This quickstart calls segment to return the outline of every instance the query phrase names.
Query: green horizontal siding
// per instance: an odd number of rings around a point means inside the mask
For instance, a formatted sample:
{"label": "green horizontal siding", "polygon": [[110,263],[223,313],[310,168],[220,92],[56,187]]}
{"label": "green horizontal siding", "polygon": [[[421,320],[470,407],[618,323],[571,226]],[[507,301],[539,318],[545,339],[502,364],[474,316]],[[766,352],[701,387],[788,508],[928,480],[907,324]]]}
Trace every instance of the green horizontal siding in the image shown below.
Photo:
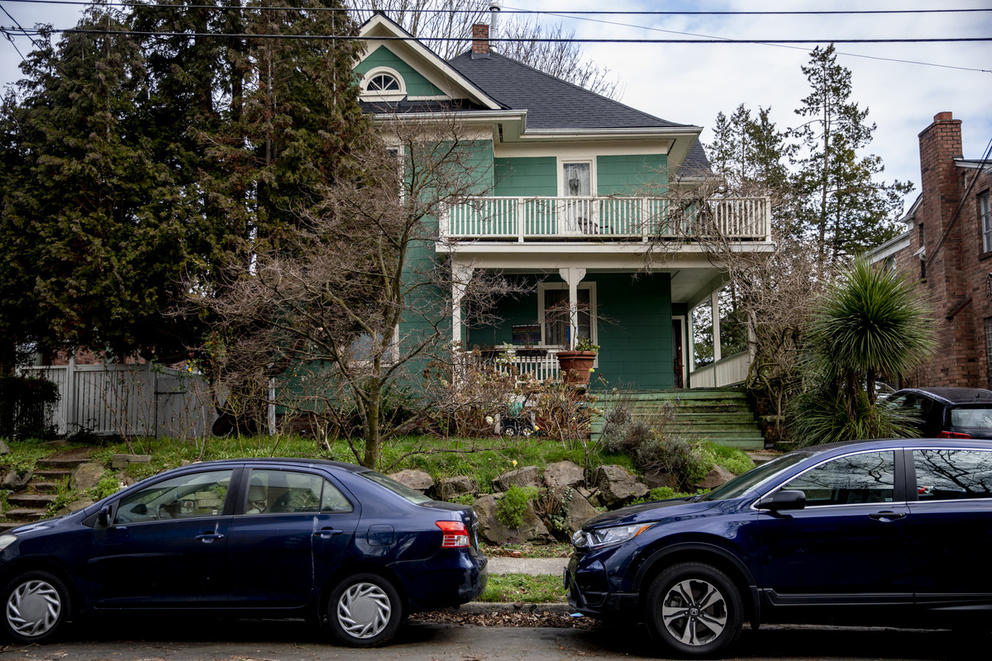
{"label": "green horizontal siding", "polygon": [[626,195],[653,196],[662,195],[667,192],[667,155],[661,154],[652,155],[631,155],[597,156],[597,191],[600,196],[617,195]]}
{"label": "green horizontal siding", "polygon": [[396,55],[385,46],[380,46],[357,65],[353,70],[360,77],[369,71],[377,67],[388,67],[396,71],[403,79],[408,96],[442,96],[444,93],[403,60]]}
{"label": "green horizontal siding", "polygon": [[518,158],[495,158],[493,162],[495,175],[494,195],[499,197],[504,196],[541,196],[552,197],[557,196],[557,161],[555,157],[522,157]]}

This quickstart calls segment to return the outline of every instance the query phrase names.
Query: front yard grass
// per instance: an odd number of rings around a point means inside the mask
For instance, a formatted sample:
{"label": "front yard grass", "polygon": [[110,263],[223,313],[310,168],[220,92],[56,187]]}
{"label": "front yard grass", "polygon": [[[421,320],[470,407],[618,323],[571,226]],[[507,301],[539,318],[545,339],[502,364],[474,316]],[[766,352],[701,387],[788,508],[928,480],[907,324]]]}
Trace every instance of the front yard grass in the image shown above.
{"label": "front yard grass", "polygon": [[543,603],[564,602],[566,598],[566,591],[562,583],[561,576],[555,575],[503,574],[505,575],[490,575],[486,588],[478,600],[484,602],[508,602]]}

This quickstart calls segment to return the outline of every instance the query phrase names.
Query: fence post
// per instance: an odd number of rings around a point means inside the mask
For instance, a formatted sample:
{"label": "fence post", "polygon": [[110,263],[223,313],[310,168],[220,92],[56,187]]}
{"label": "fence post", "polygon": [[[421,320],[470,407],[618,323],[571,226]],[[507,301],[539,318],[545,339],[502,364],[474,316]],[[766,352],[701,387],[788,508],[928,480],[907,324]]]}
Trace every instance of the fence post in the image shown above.
{"label": "fence post", "polygon": [[75,356],[73,353],[68,360],[66,371],[66,382],[64,396],[66,400],[64,408],[65,411],[64,422],[65,429],[61,433],[68,435],[69,433],[70,424],[77,424],[76,419],[75,386],[75,377],[76,371]]}

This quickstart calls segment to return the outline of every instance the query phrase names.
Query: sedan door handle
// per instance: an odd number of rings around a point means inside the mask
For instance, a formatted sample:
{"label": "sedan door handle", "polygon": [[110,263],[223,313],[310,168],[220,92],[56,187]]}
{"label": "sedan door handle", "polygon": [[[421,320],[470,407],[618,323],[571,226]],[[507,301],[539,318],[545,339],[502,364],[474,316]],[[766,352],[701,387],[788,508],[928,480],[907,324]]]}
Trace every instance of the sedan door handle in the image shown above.
{"label": "sedan door handle", "polygon": [[881,511],[875,513],[869,514],[869,517],[875,520],[883,521],[883,522],[901,519],[905,517],[906,513],[902,512],[888,511]]}
{"label": "sedan door handle", "polygon": [[314,532],[313,536],[319,537],[321,539],[330,539],[334,536],[343,533],[343,530],[340,530],[332,528],[325,528]]}
{"label": "sedan door handle", "polygon": [[204,533],[196,536],[196,540],[206,544],[212,543],[216,540],[221,540],[225,537],[224,534],[218,533]]}

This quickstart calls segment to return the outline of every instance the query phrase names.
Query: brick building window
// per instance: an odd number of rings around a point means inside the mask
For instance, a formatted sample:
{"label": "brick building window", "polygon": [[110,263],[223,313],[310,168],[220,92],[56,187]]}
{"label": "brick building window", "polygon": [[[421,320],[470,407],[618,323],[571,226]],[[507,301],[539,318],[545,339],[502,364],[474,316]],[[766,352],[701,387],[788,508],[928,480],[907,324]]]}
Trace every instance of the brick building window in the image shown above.
{"label": "brick building window", "polygon": [[920,279],[926,279],[926,236],[924,224],[920,223],[918,226],[918,235],[920,248],[915,254],[920,260]]}
{"label": "brick building window", "polygon": [[978,209],[982,231],[983,243],[983,252],[987,252],[992,251],[992,208],[990,208],[990,196],[989,191],[984,191],[977,196],[978,204]]}
{"label": "brick building window", "polygon": [[987,375],[988,383],[992,385],[992,317],[986,317],[985,321],[986,362],[987,364]]}

